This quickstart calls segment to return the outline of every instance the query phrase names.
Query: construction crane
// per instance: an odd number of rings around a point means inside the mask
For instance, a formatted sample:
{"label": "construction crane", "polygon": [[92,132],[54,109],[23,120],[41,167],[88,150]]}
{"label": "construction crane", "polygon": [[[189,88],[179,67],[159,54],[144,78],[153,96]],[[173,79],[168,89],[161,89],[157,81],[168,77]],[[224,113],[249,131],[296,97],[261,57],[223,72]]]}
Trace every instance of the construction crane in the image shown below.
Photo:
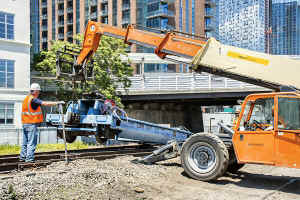
{"label": "construction crane", "polygon": [[[300,80],[298,76],[300,62],[283,56],[276,56],[221,44],[212,38],[208,40],[189,37],[173,32],[161,34],[136,29],[132,24],[125,29],[90,21],[86,27],[83,45],[76,61],[76,66],[84,66],[92,57],[99,45],[101,36],[104,35],[122,39],[128,44],[137,44],[142,46],[154,48],[157,55],[162,58],[182,61],[182,57],[187,59],[186,64],[190,64],[197,73],[206,72],[272,89],[274,92],[268,93],[252,94],[246,97],[242,104],[240,114],[236,125],[233,129],[221,124],[227,133],[201,133],[187,134],[183,144],[175,146],[176,142],[167,144],[152,154],[139,161],[144,162],[154,162],[174,157],[180,155],[183,168],[190,177],[204,181],[214,180],[223,175],[226,171],[235,172],[248,163],[254,163],[295,168],[300,168],[300,95],[298,91],[300,87]],[[179,151],[172,155],[173,149],[179,149]]]}

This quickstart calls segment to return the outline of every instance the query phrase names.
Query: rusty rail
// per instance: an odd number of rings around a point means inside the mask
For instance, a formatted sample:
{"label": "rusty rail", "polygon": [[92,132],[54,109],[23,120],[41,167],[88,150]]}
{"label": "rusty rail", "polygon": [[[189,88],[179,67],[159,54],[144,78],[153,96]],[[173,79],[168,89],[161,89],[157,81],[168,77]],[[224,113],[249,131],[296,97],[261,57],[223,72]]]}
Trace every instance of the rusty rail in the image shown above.
{"label": "rusty rail", "polygon": [[[90,159],[103,160],[113,158],[120,156],[132,155],[135,156],[144,156],[152,152],[155,148],[154,146],[146,145],[124,145],[120,146],[114,146],[98,148],[87,149],[75,150],[69,150],[69,161],[80,159]],[[43,152],[35,154],[35,163],[29,163],[19,162],[18,155],[4,155],[0,156],[0,173],[7,173],[15,171],[19,171],[23,170],[27,168],[36,168],[46,166],[54,162],[60,161],[64,161],[64,151],[54,151],[50,152]]]}

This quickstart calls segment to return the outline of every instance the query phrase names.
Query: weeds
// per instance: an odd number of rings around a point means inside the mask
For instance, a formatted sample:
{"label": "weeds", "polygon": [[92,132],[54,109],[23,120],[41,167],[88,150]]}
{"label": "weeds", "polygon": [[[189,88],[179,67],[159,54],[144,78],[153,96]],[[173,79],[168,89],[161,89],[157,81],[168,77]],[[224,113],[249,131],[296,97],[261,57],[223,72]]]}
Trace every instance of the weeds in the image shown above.
{"label": "weeds", "polygon": [[[65,147],[64,144],[38,144],[36,150],[36,152],[40,152],[55,151],[64,150]],[[19,154],[21,149],[21,147],[17,145],[0,145],[0,155],[15,154]],[[67,145],[68,150],[73,150],[84,149],[89,147],[88,145],[78,141]]]}
{"label": "weeds", "polygon": [[2,188],[2,193],[0,193],[0,200],[16,200],[18,199],[15,189],[14,189],[12,184],[10,184],[4,188]]}

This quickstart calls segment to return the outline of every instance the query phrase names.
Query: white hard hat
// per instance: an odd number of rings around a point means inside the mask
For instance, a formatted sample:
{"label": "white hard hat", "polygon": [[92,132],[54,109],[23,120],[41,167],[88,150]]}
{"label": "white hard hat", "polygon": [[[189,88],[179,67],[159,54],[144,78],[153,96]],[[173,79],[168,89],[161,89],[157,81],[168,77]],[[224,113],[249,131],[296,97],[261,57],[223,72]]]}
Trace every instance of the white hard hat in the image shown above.
{"label": "white hard hat", "polygon": [[41,90],[41,88],[39,84],[37,83],[32,83],[30,87],[30,90]]}

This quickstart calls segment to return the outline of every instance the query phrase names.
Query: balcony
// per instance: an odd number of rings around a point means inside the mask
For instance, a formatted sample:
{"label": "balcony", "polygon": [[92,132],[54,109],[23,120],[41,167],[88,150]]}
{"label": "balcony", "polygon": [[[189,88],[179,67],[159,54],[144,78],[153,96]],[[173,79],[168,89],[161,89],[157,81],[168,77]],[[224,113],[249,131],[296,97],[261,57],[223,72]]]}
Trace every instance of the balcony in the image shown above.
{"label": "balcony", "polygon": [[90,6],[97,6],[97,0],[91,0],[90,2]]}
{"label": "balcony", "polygon": [[42,8],[47,8],[47,2],[42,2]]}
{"label": "balcony", "polygon": [[43,25],[42,27],[42,31],[47,31],[48,28],[47,25]]}
{"label": "balcony", "polygon": [[58,39],[59,39],[63,40],[64,38],[64,34],[63,33],[59,33],[58,35]]}
{"label": "balcony", "polygon": [[47,18],[47,15],[43,15],[40,17],[44,20],[48,19]]}
{"label": "balcony", "polygon": [[158,16],[163,17],[173,17],[175,16],[173,11],[172,11],[165,9],[160,9],[155,11],[149,12],[147,14],[147,18],[160,17]]}
{"label": "balcony", "polygon": [[108,17],[101,17],[101,23],[108,24]]}
{"label": "balcony", "polygon": [[212,10],[210,10],[206,9],[205,12],[205,17],[209,18],[213,17],[213,13]]}
{"label": "balcony", "polygon": [[57,0],[57,2],[58,4],[63,3],[64,3],[64,0]]}
{"label": "balcony", "polygon": [[58,10],[58,15],[64,15],[64,10],[62,9],[63,10]]}
{"label": "balcony", "polygon": [[122,25],[127,24],[131,23],[130,22],[130,18],[128,17],[126,17],[122,19]]}
{"label": "balcony", "polygon": [[43,44],[45,42],[48,42],[47,37],[43,37],[42,40]]}
{"label": "balcony", "polygon": [[214,29],[214,28],[211,24],[207,24],[206,26],[205,24],[205,31],[207,32],[215,30]]}
{"label": "balcony", "polygon": [[73,25],[73,20],[68,20],[67,23],[69,25]]}
{"label": "balcony", "polygon": [[108,14],[108,9],[104,10],[101,10],[101,16],[107,16]]}
{"label": "balcony", "polygon": [[73,11],[73,7],[69,7],[68,9],[67,7],[67,13],[72,13]]}
{"label": "balcony", "polygon": [[69,37],[73,37],[73,33],[74,32],[70,31],[68,32],[67,33],[68,38]]}
{"label": "balcony", "polygon": [[59,21],[58,24],[59,27],[64,27],[64,21]]}
{"label": "balcony", "polygon": [[205,4],[211,6],[209,7],[213,7],[217,5],[216,4],[214,0],[205,0]]}
{"label": "balcony", "polygon": [[148,0],[147,3],[147,4],[158,3],[166,3],[170,2],[170,3],[175,1],[173,0]]}
{"label": "balcony", "polygon": [[130,4],[126,3],[128,4],[123,4],[122,7],[122,11],[129,10],[130,8]]}
{"label": "balcony", "polygon": [[97,18],[97,14],[98,13],[94,12],[92,14],[91,12],[90,18],[94,19]]}
{"label": "balcony", "polygon": [[161,29],[164,30],[173,30],[177,29],[173,26],[169,25],[168,25],[161,26]]}
{"label": "balcony", "polygon": [[89,20],[96,22],[98,21],[97,17],[96,18],[92,18]]}

